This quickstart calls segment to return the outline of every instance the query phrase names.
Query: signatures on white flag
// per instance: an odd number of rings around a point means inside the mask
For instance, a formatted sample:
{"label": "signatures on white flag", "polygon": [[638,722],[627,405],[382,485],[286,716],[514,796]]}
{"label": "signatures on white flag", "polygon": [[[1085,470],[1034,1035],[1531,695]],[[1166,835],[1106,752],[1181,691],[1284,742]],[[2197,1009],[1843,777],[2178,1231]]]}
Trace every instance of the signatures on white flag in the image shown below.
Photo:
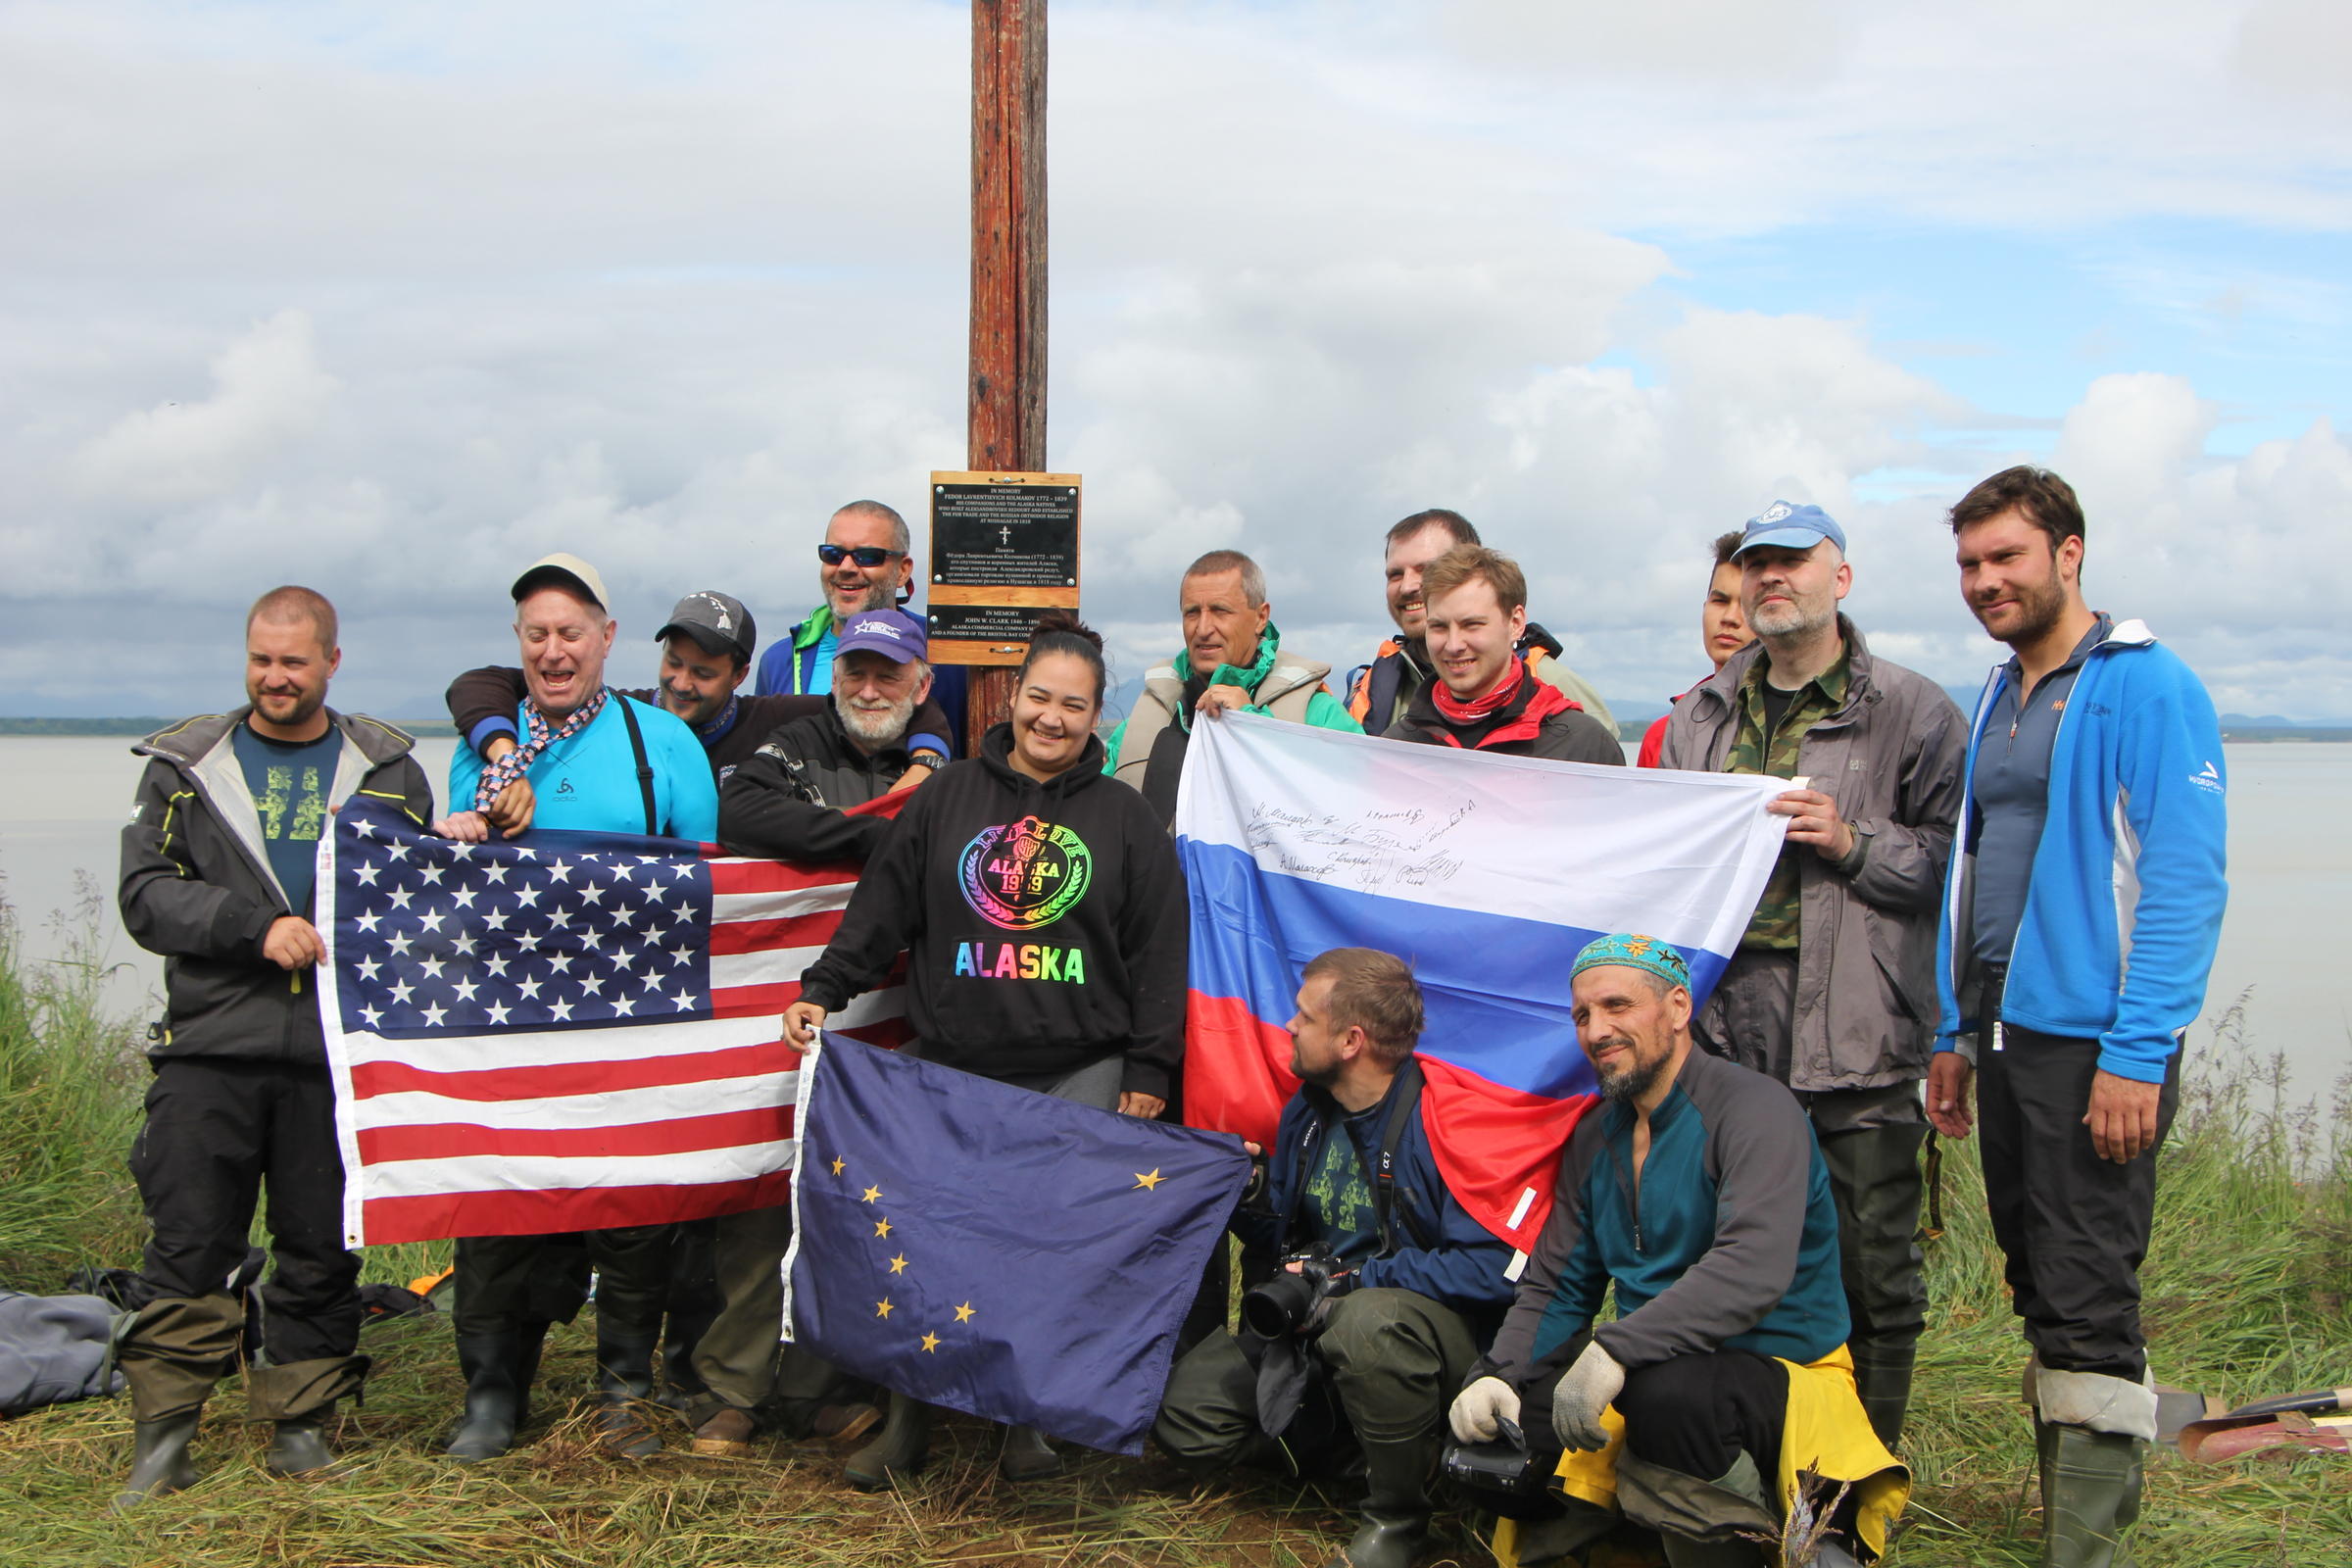
{"label": "signatures on white flag", "polygon": [[1371,892],[1390,887],[1429,888],[1446,883],[1465,870],[1466,861],[1436,847],[1475,813],[1477,802],[1462,798],[1451,804],[1379,807],[1356,813],[1323,811],[1259,800],[1246,812],[1242,824],[1246,845],[1258,863],[1288,875]]}

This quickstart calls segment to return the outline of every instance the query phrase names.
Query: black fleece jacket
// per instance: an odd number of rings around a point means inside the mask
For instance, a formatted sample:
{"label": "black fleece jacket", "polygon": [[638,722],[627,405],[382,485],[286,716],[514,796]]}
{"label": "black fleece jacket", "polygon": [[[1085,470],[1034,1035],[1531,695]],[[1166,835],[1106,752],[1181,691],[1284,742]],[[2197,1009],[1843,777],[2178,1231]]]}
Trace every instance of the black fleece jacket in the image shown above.
{"label": "black fleece jacket", "polygon": [[832,942],[802,978],[802,998],[833,1011],[883,980],[900,951],[907,953],[908,1016],[926,1058],[997,1078],[1073,1071],[1114,1054],[1124,1057],[1123,1090],[1166,1098],[1182,1054],[1189,939],[1186,893],[1172,842],[1140,793],[1102,774],[1103,749],[1096,738],[1073,767],[1041,784],[1009,765],[1010,726],[999,723],[986,735],[978,758],[953,763],[914,792],[869,860]]}
{"label": "black fleece jacket", "polygon": [[869,755],[857,748],[829,699],[826,710],[778,725],[760,748],[729,774],[720,788],[719,841],[730,854],[808,861],[869,858],[889,827],[888,818],[848,815],[849,808],[867,804],[887,793],[912,764],[904,744],[887,746]]}

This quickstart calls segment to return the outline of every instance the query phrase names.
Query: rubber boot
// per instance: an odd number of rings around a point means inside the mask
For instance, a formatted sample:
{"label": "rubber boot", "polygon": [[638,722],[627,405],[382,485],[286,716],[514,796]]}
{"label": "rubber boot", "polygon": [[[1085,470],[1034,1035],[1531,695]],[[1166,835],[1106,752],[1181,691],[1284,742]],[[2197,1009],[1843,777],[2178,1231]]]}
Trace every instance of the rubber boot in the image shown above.
{"label": "rubber boot", "polygon": [[199,1424],[201,1406],[173,1414],[135,1422],[133,1464],[122,1491],[112,1502],[117,1511],[128,1509],[152,1497],[184,1489],[194,1483],[198,1476],[188,1450]]}
{"label": "rubber boot", "polygon": [[1914,1371],[1916,1349],[1911,1347],[1891,1348],[1868,1347],[1855,1355],[1855,1375],[1857,1391],[1870,1423],[1882,1444],[1893,1451],[1899,1440],[1905,1419]]}
{"label": "rubber boot", "polygon": [[1359,1439],[1365,1466],[1366,1493],[1361,1524],[1346,1549],[1327,1564],[1325,1568],[1409,1568],[1427,1545],[1432,1507],[1427,1483],[1441,1451],[1441,1436],[1433,1434],[1400,1441]]}
{"label": "rubber boot", "polygon": [[999,1463],[1000,1474],[1004,1480],[1015,1484],[1048,1478],[1061,1473],[1064,1468],[1063,1457],[1053,1446],[1044,1434],[1031,1425],[1007,1426]]}
{"label": "rubber boot", "polygon": [[694,1350],[718,1316],[719,1304],[713,1297],[707,1306],[682,1311],[673,1307],[666,1317],[662,1346],[660,1404],[683,1416],[699,1402],[709,1399],[711,1391],[693,1365]]}
{"label": "rubber boot", "polygon": [[515,1332],[462,1335],[456,1337],[459,1365],[466,1381],[464,1413],[444,1448],[447,1456],[469,1462],[499,1457],[509,1450],[523,1417],[526,1389],[525,1368],[535,1372],[537,1357],[535,1345],[526,1351],[526,1334]]}
{"label": "rubber boot", "polygon": [[548,1319],[525,1324],[519,1335],[520,1350],[515,1364],[516,1405],[515,1425],[517,1430],[529,1420],[530,1398],[541,1364],[546,1337],[554,1324]]}
{"label": "rubber boot", "polygon": [[889,1489],[920,1471],[926,1457],[933,1411],[930,1405],[895,1392],[890,1396],[888,1416],[880,1436],[846,1461],[844,1479],[855,1489],[869,1492]]}
{"label": "rubber boot", "polygon": [[2119,1548],[2118,1538],[2137,1518],[2141,1494],[2144,1446],[2137,1438],[2067,1424],[2043,1423],[2048,1439],[2043,1474],[2044,1529],[2042,1562],[2045,1568],[2132,1568],[2132,1559]]}
{"label": "rubber boot", "polygon": [[292,1477],[321,1471],[332,1465],[334,1456],[325,1440],[325,1426],[333,1418],[333,1403],[328,1404],[303,1416],[275,1421],[273,1438],[266,1459],[267,1469],[274,1475]]}
{"label": "rubber boot", "polygon": [[600,1444],[607,1452],[622,1458],[647,1459],[662,1452],[662,1437],[646,1423],[647,1405],[654,1394],[654,1358],[659,1336],[626,1336],[600,1328],[598,1341]]}

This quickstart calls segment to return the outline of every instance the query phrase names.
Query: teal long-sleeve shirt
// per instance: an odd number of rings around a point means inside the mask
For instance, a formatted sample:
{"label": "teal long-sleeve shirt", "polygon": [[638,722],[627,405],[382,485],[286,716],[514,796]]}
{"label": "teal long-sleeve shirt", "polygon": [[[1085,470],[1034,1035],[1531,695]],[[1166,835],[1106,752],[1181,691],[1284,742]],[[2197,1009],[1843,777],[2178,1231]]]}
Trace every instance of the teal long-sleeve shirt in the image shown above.
{"label": "teal long-sleeve shirt", "polygon": [[[552,746],[533,762],[527,774],[536,799],[532,827],[547,830],[644,832],[645,812],[627,727],[618,705],[628,702],[635,711],[652,769],[658,835],[698,842],[717,841],[717,791],[706,754],[690,727],[667,711],[613,693],[599,715],[581,732]],[[471,808],[484,762],[472,747],[461,744],[452,757],[448,795],[454,811]],[[528,733],[518,710],[517,733]]]}
{"label": "teal long-sleeve shirt", "polygon": [[[1489,1358],[1488,1369],[1515,1384],[1529,1382],[1586,1327],[1612,1357],[1631,1370],[1680,1355],[1733,1348],[1807,1363],[1844,1344],[1850,1325],[1838,1272],[1836,1212],[1822,1156],[1803,1111],[1785,1085],[1693,1048],[1667,1098],[1650,1116],[1650,1147],[1636,1184],[1632,1162],[1633,1108],[1604,1102],[1583,1118],[1564,1152],[1554,1204]],[[1615,1285],[1617,1318],[1595,1325],[1604,1295]]]}

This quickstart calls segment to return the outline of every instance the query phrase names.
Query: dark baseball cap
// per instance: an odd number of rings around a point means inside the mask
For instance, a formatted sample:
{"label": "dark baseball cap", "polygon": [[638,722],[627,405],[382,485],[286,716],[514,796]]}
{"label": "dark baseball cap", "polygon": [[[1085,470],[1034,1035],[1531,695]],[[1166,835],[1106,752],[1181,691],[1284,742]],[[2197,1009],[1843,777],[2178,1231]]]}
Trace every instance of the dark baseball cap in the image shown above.
{"label": "dark baseball cap", "polygon": [[860,651],[878,652],[901,663],[927,658],[927,632],[922,622],[897,610],[871,610],[856,612],[843,624],[835,657]]}
{"label": "dark baseball cap", "polygon": [[1753,548],[1772,546],[1804,551],[1826,539],[1835,544],[1841,554],[1846,550],[1846,539],[1839,525],[1823,510],[1814,505],[1795,505],[1778,500],[1770,507],[1745,522],[1734,560]]}
{"label": "dark baseball cap", "polygon": [[668,619],[655,635],[657,641],[665,641],[674,633],[685,633],[708,654],[736,657],[748,664],[757,646],[756,624],[750,612],[735,597],[713,591],[696,591],[677,601]]}
{"label": "dark baseball cap", "polygon": [[576,556],[560,552],[543,557],[528,567],[513,582],[512,595],[516,604],[542,587],[557,586],[583,596],[600,610],[609,610],[610,603],[600,576],[594,567]]}

